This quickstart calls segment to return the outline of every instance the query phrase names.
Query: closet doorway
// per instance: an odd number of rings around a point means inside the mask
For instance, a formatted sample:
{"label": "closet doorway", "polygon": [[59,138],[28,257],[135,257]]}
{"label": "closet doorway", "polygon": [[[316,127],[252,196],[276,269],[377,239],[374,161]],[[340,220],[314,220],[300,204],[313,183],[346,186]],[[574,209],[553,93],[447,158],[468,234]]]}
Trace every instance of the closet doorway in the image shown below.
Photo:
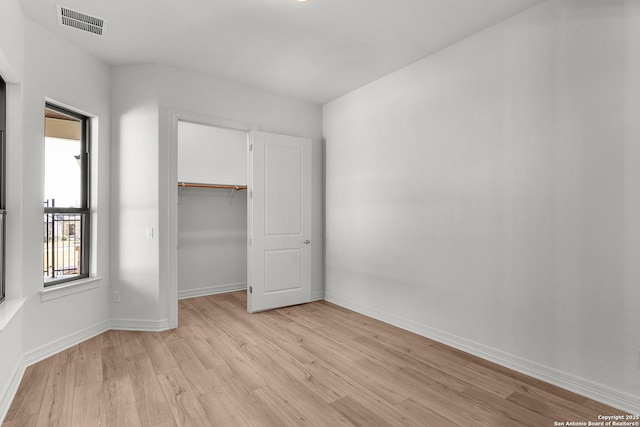
{"label": "closet doorway", "polygon": [[186,298],[243,289],[247,290],[247,311],[254,312],[311,301],[311,140],[304,138],[254,131],[249,132],[188,122],[179,120],[177,124],[178,246],[177,264],[178,298]]}
{"label": "closet doorway", "polygon": [[247,199],[248,168],[247,132],[179,121],[178,130],[178,299],[246,289],[247,285]]}

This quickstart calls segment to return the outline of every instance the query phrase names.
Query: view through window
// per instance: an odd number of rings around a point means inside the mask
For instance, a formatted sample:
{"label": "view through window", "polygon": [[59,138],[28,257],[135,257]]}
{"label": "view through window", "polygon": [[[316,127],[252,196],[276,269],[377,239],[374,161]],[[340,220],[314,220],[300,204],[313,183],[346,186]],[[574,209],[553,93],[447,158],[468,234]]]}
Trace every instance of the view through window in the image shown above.
{"label": "view through window", "polygon": [[80,278],[88,277],[89,267],[89,150],[88,142],[89,128],[89,118],[79,114],[48,103],[45,109],[45,181],[44,196],[43,275],[45,286],[66,282]]}

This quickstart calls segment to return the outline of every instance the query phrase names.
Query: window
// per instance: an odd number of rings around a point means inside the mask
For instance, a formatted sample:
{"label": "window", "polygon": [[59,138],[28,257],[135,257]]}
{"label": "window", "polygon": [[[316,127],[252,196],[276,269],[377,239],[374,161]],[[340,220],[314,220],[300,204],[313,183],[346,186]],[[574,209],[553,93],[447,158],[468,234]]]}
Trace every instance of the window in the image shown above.
{"label": "window", "polygon": [[90,118],[47,102],[45,109],[45,175],[43,237],[43,276],[45,287],[70,281],[89,276],[90,225],[89,160]]}
{"label": "window", "polygon": [[5,145],[6,123],[6,83],[0,76],[0,304],[5,298],[5,237],[6,233],[5,218],[6,214],[5,207],[5,164],[6,150]]}

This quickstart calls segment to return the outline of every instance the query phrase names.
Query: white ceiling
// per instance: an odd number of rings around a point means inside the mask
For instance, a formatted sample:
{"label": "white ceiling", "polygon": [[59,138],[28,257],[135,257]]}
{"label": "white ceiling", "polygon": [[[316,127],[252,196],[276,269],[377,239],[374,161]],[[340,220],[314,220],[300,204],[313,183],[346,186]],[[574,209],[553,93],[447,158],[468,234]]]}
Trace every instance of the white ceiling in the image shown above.
{"label": "white ceiling", "polygon": [[[299,99],[322,104],[416,61],[545,0],[310,0],[303,2],[292,0],[20,0],[25,16],[112,65],[150,63],[165,64],[204,73]],[[103,37],[57,25],[56,4],[108,20],[106,33]]]}

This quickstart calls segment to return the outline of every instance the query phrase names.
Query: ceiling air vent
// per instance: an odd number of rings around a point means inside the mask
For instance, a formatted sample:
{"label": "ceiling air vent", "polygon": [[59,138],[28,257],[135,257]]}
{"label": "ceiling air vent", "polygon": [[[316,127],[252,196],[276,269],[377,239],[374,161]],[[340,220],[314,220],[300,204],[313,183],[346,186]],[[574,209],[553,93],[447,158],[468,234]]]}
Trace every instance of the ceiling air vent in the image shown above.
{"label": "ceiling air vent", "polygon": [[80,30],[98,35],[104,35],[106,23],[106,20],[88,15],[84,13],[69,9],[63,6],[57,5],[58,17],[58,23],[62,25],[72,27]]}

